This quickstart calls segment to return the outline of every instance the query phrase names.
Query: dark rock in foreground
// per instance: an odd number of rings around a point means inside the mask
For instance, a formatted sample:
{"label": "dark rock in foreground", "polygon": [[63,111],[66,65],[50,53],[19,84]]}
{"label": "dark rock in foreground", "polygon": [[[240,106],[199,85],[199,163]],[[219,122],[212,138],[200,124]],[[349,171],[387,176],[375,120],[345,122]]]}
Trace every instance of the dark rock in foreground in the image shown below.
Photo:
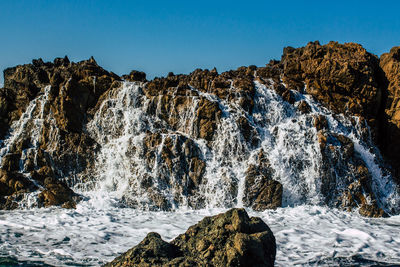
{"label": "dark rock in foreground", "polygon": [[180,235],[169,243],[162,240],[159,234],[155,233],[149,233],[142,242],[104,266],[273,266],[275,261],[276,249],[275,237],[267,225],[259,217],[254,217],[250,218],[244,209],[231,209],[225,213],[210,217],[206,217],[201,221],[195,225],[190,227],[184,234]]}

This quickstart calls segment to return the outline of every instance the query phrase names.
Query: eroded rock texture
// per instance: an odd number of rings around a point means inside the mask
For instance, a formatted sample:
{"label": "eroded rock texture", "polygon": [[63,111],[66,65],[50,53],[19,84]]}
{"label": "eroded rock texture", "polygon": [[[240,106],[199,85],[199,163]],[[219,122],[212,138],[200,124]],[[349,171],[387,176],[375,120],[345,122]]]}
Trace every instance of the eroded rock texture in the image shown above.
{"label": "eroded rock texture", "polygon": [[155,233],[149,233],[144,240],[134,247],[104,266],[222,266],[274,266],[276,251],[276,244],[274,235],[266,224],[259,217],[249,217],[244,209],[232,209],[224,213],[211,217],[207,217],[195,225],[191,226],[184,234],[180,235],[169,243],[162,240],[159,234]]}

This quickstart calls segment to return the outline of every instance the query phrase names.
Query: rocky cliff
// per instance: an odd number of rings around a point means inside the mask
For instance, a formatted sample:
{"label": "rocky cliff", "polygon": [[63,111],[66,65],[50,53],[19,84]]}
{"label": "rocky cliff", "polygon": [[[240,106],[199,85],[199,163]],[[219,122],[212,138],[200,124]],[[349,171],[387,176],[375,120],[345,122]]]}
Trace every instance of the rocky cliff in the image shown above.
{"label": "rocky cliff", "polygon": [[[281,61],[272,60],[264,67],[249,66],[221,73],[214,70],[197,70],[187,75],[168,74],[168,76],[147,81],[144,73],[135,71],[121,77],[98,66],[94,59],[74,63],[65,58],[56,58],[53,63],[36,60],[29,64],[4,70],[4,88],[0,88],[0,160],[0,208],[11,209],[26,205],[74,207],[83,196],[74,192],[98,186],[98,180],[107,181],[108,188],[119,188],[122,179],[126,188],[121,198],[125,205],[155,209],[172,209],[184,204],[197,209],[211,204],[226,206],[243,205],[258,210],[302,203],[318,203],[349,210],[357,208],[362,215],[375,216],[399,212],[385,202],[388,198],[387,189],[398,190],[389,184],[391,180],[399,181],[399,122],[397,106],[400,77],[399,47],[379,58],[368,52],[359,44],[341,44],[334,42],[324,45],[314,42],[302,48],[285,47]],[[380,154],[374,144],[378,145],[386,162],[379,160]],[[217,201],[212,194],[224,192]],[[367,156],[371,153],[377,156],[371,162]],[[286,149],[291,151],[285,155],[278,154]],[[109,163],[120,156],[119,163]],[[378,172],[371,164],[380,165]]]}

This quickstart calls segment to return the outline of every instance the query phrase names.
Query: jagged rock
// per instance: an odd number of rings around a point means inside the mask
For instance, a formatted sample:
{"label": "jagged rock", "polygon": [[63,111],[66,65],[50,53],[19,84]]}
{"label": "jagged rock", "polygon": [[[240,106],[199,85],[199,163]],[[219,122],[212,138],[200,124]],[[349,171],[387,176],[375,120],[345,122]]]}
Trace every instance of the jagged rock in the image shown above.
{"label": "jagged rock", "polygon": [[52,103],[51,107],[57,119],[58,126],[64,130],[69,131],[79,131],[81,126],[77,121],[82,120],[84,112],[90,107],[95,105],[99,96],[110,87],[112,81],[120,78],[116,75],[108,72],[102,68],[92,59],[76,63],[70,62],[66,56],[65,58],[55,58],[54,63],[48,62],[44,63],[41,59],[33,61],[33,64],[22,65],[4,70],[4,87],[0,91],[0,102],[8,102],[7,109],[2,108],[0,113],[2,121],[7,121],[8,127],[2,128],[2,132],[0,138],[3,137],[12,121],[18,119],[29,103],[46,85],[52,85],[51,95]]}
{"label": "jagged rock", "polygon": [[4,155],[2,159],[2,164],[1,169],[7,171],[18,171],[19,169],[19,162],[21,155],[22,154],[16,153],[9,153],[5,155]]}
{"label": "jagged rock", "polygon": [[[128,75],[123,76],[124,80],[140,82],[139,94],[145,95],[146,116],[154,118],[154,127],[144,140],[144,149],[132,147],[131,153],[145,158],[147,171],[151,169],[154,163],[160,163],[161,172],[156,178],[146,173],[140,179],[140,183],[155,207],[159,209],[170,209],[173,203],[181,203],[183,195],[188,197],[189,205],[195,208],[205,207],[198,191],[204,182],[205,162],[196,146],[204,140],[207,147],[212,149],[216,131],[227,114],[222,112],[223,107],[229,105],[228,112],[234,116],[240,132],[239,139],[245,143],[242,150],[245,158],[248,149],[259,146],[261,133],[255,126],[252,116],[255,94],[255,80],[275,90],[284,100],[296,107],[299,112],[307,114],[312,111],[306,101],[299,101],[296,91],[308,93],[335,113],[357,115],[360,119],[352,119],[352,124],[360,129],[362,141],[369,139],[369,126],[372,126],[372,137],[378,137],[385,156],[399,171],[398,158],[400,153],[398,108],[399,74],[399,48],[393,48],[391,52],[382,56],[379,65],[378,59],[357,44],[339,44],[334,42],[321,46],[317,41],[302,48],[285,48],[281,61],[273,60],[263,68],[251,66],[220,73],[215,70],[197,70],[187,75],[176,75],[170,72],[167,77],[147,81],[144,72],[133,71]],[[2,159],[1,170],[13,175],[29,175],[35,183],[44,186],[47,178],[68,181],[69,176],[79,174],[85,182],[90,179],[99,145],[83,130],[102,103],[109,97],[118,93],[121,82],[120,77],[99,67],[93,58],[77,63],[72,62],[67,57],[55,59],[53,63],[35,60],[30,64],[4,70],[5,84],[0,90],[0,139],[4,138],[12,123],[19,119],[33,99],[44,99],[32,112],[33,117],[42,114],[43,125],[33,132],[34,124],[29,122]],[[312,121],[308,114],[305,126],[315,124],[324,166],[321,175],[322,190],[328,204],[345,209],[359,207],[362,213],[373,216],[381,213],[370,189],[371,179],[362,179],[357,170],[366,165],[354,151],[354,144],[343,136],[330,133],[327,119],[322,115],[315,116]],[[244,199],[246,206],[259,210],[281,206],[282,185],[273,179],[260,161],[248,168],[245,186],[249,192]],[[70,203],[67,196],[71,193],[64,186],[54,182],[41,194],[41,205]],[[12,207],[22,193],[32,190],[30,186],[23,186],[24,190],[0,189],[7,198],[5,206]],[[234,196],[238,189],[235,180],[229,190]],[[175,193],[167,197],[163,190],[172,188]],[[343,185],[337,183],[337,176],[345,177]],[[331,173],[330,168],[339,168],[338,173]],[[229,175],[221,175],[221,180],[230,179]],[[161,184],[163,189],[156,189],[154,184]],[[49,91],[44,89],[50,84]],[[12,192],[8,196],[3,192]]]}
{"label": "jagged rock", "polygon": [[314,126],[317,130],[318,131],[323,130],[328,128],[328,122],[325,116],[323,115],[318,115],[314,117]]}
{"label": "jagged rock", "polygon": [[297,107],[300,112],[304,114],[307,114],[311,112],[311,108],[307,102],[303,100],[301,101],[300,102]]}
{"label": "jagged rock", "polygon": [[61,206],[65,208],[75,208],[76,202],[79,198],[66,184],[60,181],[50,177],[46,177],[44,181],[44,185],[46,189],[41,192],[38,196],[39,204],[45,207],[52,206]]}
{"label": "jagged rock", "polygon": [[385,75],[387,90],[385,93],[386,101],[383,106],[384,110],[384,114],[382,114],[381,123],[381,136],[380,141],[382,149],[386,157],[389,159],[393,166],[397,171],[397,181],[400,185],[400,110],[400,47],[393,47],[390,51],[390,53],[383,54],[380,59],[380,65]]}
{"label": "jagged rock", "polygon": [[[32,64],[21,65],[4,70],[4,88],[0,88],[0,102],[5,104],[0,107],[0,139],[2,139],[10,127],[11,123],[20,118],[35,97],[37,102],[30,113],[25,116],[41,116],[43,127],[31,122],[23,124],[24,128],[19,134],[18,138],[14,139],[6,156],[2,158],[3,163],[1,169],[6,171],[32,173],[44,167],[57,171],[48,177],[54,179],[67,178],[70,173],[78,173],[86,170],[93,162],[93,154],[96,150],[96,144],[83,130],[84,125],[90,117],[90,111],[95,108],[101,95],[115,86],[115,82],[121,79],[116,75],[106,71],[98,65],[93,58],[76,63],[70,61],[66,58],[56,58],[53,63],[49,62],[44,62],[40,59],[32,61]],[[66,202],[70,193],[64,185],[54,182],[50,189],[46,189],[40,196],[39,202],[43,202],[45,206],[53,204],[58,205]],[[33,175],[32,178],[42,186],[46,178],[41,175]],[[32,134],[36,126],[41,128],[39,132]],[[44,89],[49,85],[50,89]]]}
{"label": "jagged rock", "polygon": [[[152,168],[158,159],[159,176],[155,182],[149,177],[144,177],[143,184],[147,188],[154,205],[159,208],[165,210],[170,208],[173,203],[169,203],[161,194],[157,192],[160,188],[174,188],[176,195],[174,195],[174,201],[181,204],[183,195],[188,197],[189,205],[196,208],[200,208],[203,204],[198,194],[199,186],[202,182],[202,180],[205,170],[205,163],[201,158],[201,152],[193,140],[178,134],[174,136],[163,136],[159,133],[148,133],[144,139],[144,156],[149,167]],[[156,183],[159,188],[151,187]],[[158,157],[158,152],[162,153]]]}
{"label": "jagged rock", "polygon": [[260,218],[256,217],[249,218],[244,209],[231,209],[225,213],[210,217],[205,218],[197,224],[189,228],[184,234],[180,235],[169,243],[162,240],[159,234],[155,233],[149,233],[144,240],[134,247],[104,266],[222,266],[274,266],[276,251],[276,244],[274,235],[269,228]]}
{"label": "jagged rock", "polygon": [[4,170],[0,170],[0,184],[1,182],[0,190],[0,194],[3,196],[8,196],[14,194],[14,193],[29,192],[33,191],[36,187],[30,180],[23,175],[18,173],[19,172],[9,172]]}
{"label": "jagged rock", "polygon": [[133,81],[145,82],[147,81],[145,73],[140,71],[132,70],[129,75],[123,75],[122,78],[128,81],[130,81],[135,82]]}
{"label": "jagged rock", "polygon": [[178,257],[182,257],[182,253],[177,246],[164,241],[158,233],[152,232],[148,233],[144,240],[139,243],[139,244],[122,255],[118,257],[110,263],[103,266],[165,266],[169,262]]}
{"label": "jagged rock", "polygon": [[263,83],[269,83],[268,80],[272,80],[276,84],[280,84],[281,78],[282,69],[282,65],[280,61],[276,60],[270,60],[270,62],[265,66],[267,67],[261,67],[257,69],[257,75],[261,78]]}
{"label": "jagged rock", "polygon": [[296,103],[295,102],[295,97],[292,91],[290,90],[286,90],[282,93],[281,97],[282,95],[283,100],[284,100],[289,103],[292,104]]}
{"label": "jagged rock", "polygon": [[257,161],[257,165],[250,165],[246,171],[245,184],[243,203],[246,207],[251,207],[255,210],[259,211],[263,211],[267,209],[275,209],[282,206],[282,194],[283,192],[282,185],[278,182],[272,179],[274,171],[271,167],[269,162],[262,150],[258,155]]}
{"label": "jagged rock", "polygon": [[245,141],[255,147],[256,146],[258,145],[260,140],[257,131],[251,125],[249,121],[245,116],[241,116],[236,122],[240,130]]}
{"label": "jagged rock", "polygon": [[306,85],[306,91],[335,112],[356,115],[360,115],[366,117],[370,126],[376,127],[376,119],[378,115],[380,104],[382,100],[382,89],[379,85],[379,62],[377,57],[367,52],[361,45],[353,43],[340,44],[336,42],[331,42],[326,45],[320,45],[319,42],[311,42],[305,47],[295,49],[291,47],[286,47],[283,52],[282,60],[283,72],[283,81],[288,85],[289,89],[294,89],[301,92]]}
{"label": "jagged rock", "polygon": [[[146,96],[151,99],[148,111],[149,114],[158,116],[167,123],[172,129],[184,132],[196,138],[202,138],[211,141],[222,113],[217,103],[213,102],[202,96],[199,96],[195,91],[191,90],[186,82],[187,76],[179,75],[181,76],[170,76],[166,78],[156,79],[148,83],[144,89]],[[193,106],[197,107],[193,114]],[[182,117],[187,119],[183,122]],[[196,126],[192,128],[192,123]]]}
{"label": "jagged rock", "polygon": [[[349,211],[358,208],[360,214],[365,216],[374,217],[379,217],[386,216],[385,212],[378,206],[375,195],[371,187],[371,175],[363,160],[355,151],[353,142],[348,138],[342,135],[329,133],[329,131],[319,131],[320,137],[319,136],[323,165],[321,176],[321,192],[325,199],[326,204],[332,206],[336,206]],[[343,182],[338,184],[338,180]]]}
{"label": "jagged rock", "polygon": [[18,207],[17,203],[22,197],[24,193],[28,193],[33,191],[37,189],[37,186],[25,176],[17,172],[11,172],[1,169],[0,170],[0,209],[14,209]]}

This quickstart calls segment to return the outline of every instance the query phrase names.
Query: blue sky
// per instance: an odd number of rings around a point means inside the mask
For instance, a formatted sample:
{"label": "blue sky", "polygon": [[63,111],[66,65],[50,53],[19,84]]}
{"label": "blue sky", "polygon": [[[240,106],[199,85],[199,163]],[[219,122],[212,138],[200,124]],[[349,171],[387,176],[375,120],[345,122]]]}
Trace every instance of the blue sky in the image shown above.
{"label": "blue sky", "polygon": [[74,62],[94,56],[98,63],[107,69],[119,74],[127,73],[133,69],[145,71],[150,77],[166,75],[170,71],[177,73],[188,73],[197,68],[216,68],[220,71],[236,68],[243,65],[263,65],[271,59],[279,59],[284,46],[304,46],[307,42],[317,40],[323,43],[333,40],[341,42],[359,42],[370,52],[379,55],[400,44],[400,1],[306,1],[265,1],[117,1],[73,1],[42,1],[0,0],[0,22],[1,28],[0,51],[0,69],[19,64],[29,63],[33,58],[42,58],[47,61],[67,54]]}

